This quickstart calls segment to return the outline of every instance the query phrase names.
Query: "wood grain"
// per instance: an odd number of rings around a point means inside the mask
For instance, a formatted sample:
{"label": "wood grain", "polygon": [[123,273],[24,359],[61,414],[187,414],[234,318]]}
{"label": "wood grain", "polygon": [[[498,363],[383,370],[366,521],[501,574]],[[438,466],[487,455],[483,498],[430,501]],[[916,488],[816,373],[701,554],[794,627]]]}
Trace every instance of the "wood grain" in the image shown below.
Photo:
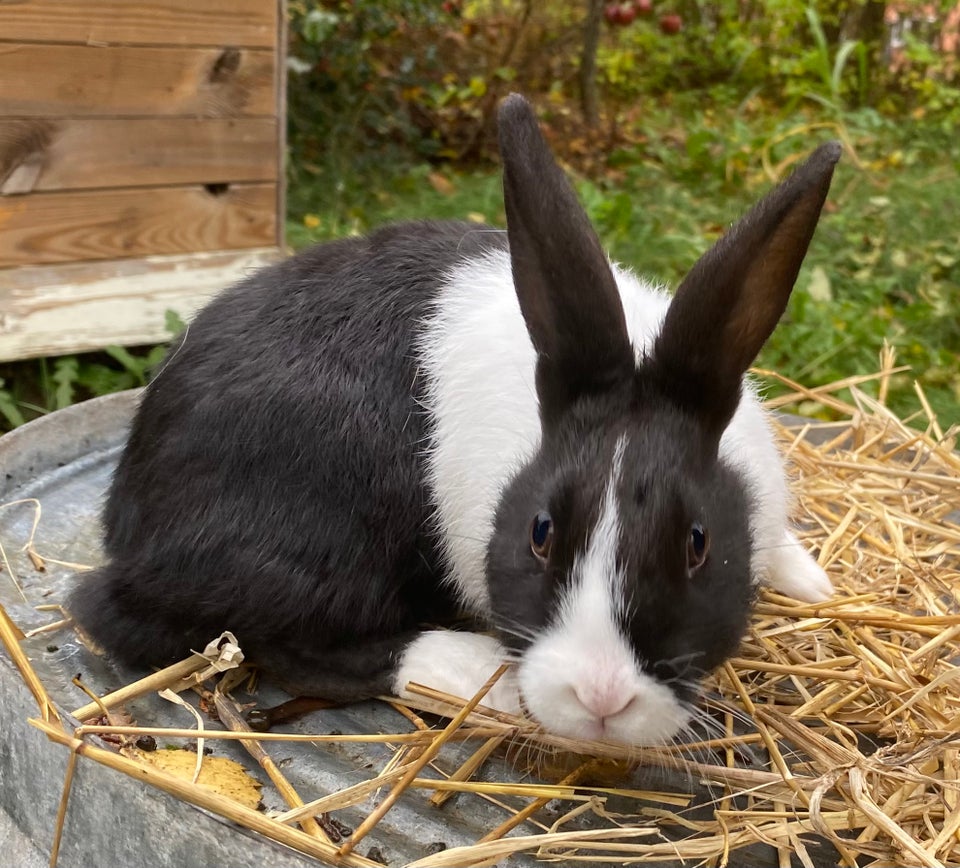
{"label": "wood grain", "polygon": [[277,121],[271,118],[237,119],[136,118],[132,119],[50,119],[0,120],[0,194],[113,187],[277,181],[278,172],[279,132]]}
{"label": "wood grain", "polygon": [[165,327],[165,311],[173,310],[185,321],[213,295],[265,265],[282,257],[281,251],[273,247],[257,249],[87,263],[0,270],[0,361],[94,350],[110,344],[135,345],[158,343],[171,338]]}
{"label": "wood grain", "polygon": [[276,184],[240,184],[210,191],[201,186],[33,194],[0,198],[0,267],[94,260],[276,245],[278,230],[275,208],[277,195]]}
{"label": "wood grain", "polygon": [[0,117],[136,117],[159,116],[224,117],[276,116],[276,54],[265,49],[112,47],[0,42]]}
{"label": "wood grain", "polygon": [[276,44],[281,12],[279,0],[162,0],[154,3],[137,3],[126,0],[19,0],[15,2],[0,2],[0,39],[11,40],[96,44],[127,43],[131,44],[220,45],[270,48]]}

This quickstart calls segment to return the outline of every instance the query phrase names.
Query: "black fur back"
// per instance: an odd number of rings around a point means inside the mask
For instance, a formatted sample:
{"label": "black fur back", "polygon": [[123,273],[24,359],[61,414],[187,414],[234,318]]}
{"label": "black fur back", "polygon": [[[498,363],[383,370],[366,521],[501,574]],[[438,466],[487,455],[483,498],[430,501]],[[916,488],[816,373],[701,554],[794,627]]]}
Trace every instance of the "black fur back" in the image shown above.
{"label": "black fur back", "polygon": [[250,658],[277,660],[349,646],[371,637],[402,633],[427,619],[449,617],[455,605],[444,585],[422,465],[427,425],[420,406],[414,334],[449,267],[504,242],[499,235],[457,223],[419,223],[388,227],[369,236],[321,245],[259,273],[218,297],[198,315],[147,391],[113,481],[105,513],[106,545],[110,563],[84,579],[68,604],[79,623],[100,645],[131,663],[162,664],[202,646],[225,628],[234,632]]}

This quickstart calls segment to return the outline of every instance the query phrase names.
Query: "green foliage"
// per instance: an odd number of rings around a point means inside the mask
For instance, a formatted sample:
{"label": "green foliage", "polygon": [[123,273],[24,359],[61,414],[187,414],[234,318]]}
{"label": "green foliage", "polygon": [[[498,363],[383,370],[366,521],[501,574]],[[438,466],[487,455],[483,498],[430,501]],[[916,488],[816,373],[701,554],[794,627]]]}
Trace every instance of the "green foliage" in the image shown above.
{"label": "green foliage", "polygon": [[[846,116],[841,132],[856,145],[860,168],[849,151],[838,169],[829,206],[806,260],[784,320],[767,345],[758,364],[809,384],[822,384],[877,371],[880,348],[888,341],[912,372],[894,377],[889,398],[892,408],[904,414],[917,407],[912,381],[916,378],[944,423],[960,420],[960,227],[942,218],[960,209],[959,145],[929,146],[930,131],[912,128],[902,130],[870,113]],[[652,159],[634,161],[613,178],[580,184],[580,193],[602,238],[616,258],[672,286],[724,228],[762,194],[771,182],[759,169],[765,155],[771,165],[786,165],[816,144],[818,137],[797,115],[764,124],[715,112],[711,117],[689,118],[686,149],[656,147]]]}
{"label": "green foliage", "polygon": [[175,310],[167,309],[164,315],[164,325],[166,330],[173,337],[177,337],[187,328],[187,324]]}
{"label": "green foliage", "polygon": [[[472,220],[479,223],[504,223],[500,176],[488,167],[478,171],[443,172],[424,162],[417,165],[386,163],[371,170],[362,177],[337,179],[318,176],[313,183],[291,191],[290,214],[287,224],[287,239],[294,247],[345,236],[361,234],[385,222],[429,218]],[[334,187],[336,191],[334,197],[322,195]]]}
{"label": "green foliage", "polygon": [[[0,377],[0,432],[16,427],[37,416],[60,409],[82,400],[145,385],[166,355],[167,344],[152,347],[127,349],[119,346],[107,346],[102,352],[12,363],[2,366],[7,378]],[[167,311],[165,315],[166,328],[174,337],[186,327],[176,311]]]}
{"label": "green foliage", "polygon": [[123,347],[115,346],[106,347],[104,351],[117,365],[110,365],[93,362],[86,363],[76,376],[77,382],[93,394],[97,395],[146,385],[150,373],[159,365],[166,353],[166,345],[161,345],[153,348],[142,355],[135,355]]}
{"label": "green foliage", "polygon": [[8,428],[13,428],[25,423],[25,419],[20,409],[17,404],[13,394],[8,390],[4,388],[6,381],[0,377],[0,413]]}
{"label": "green foliage", "polygon": [[912,384],[916,378],[944,422],[960,420],[960,321],[956,288],[960,279],[960,232],[948,240],[935,232],[940,207],[956,207],[960,202],[955,185],[952,191],[929,190],[926,203],[904,194],[904,187],[915,183],[917,175],[900,172],[884,196],[862,187],[852,193],[844,209],[831,216],[798,283],[782,332],[768,346],[762,361],[775,370],[787,371],[802,381],[828,382],[877,370],[877,351],[885,340],[895,347],[899,364],[910,365],[911,373],[898,376],[893,384],[889,403],[902,415],[917,407]]}
{"label": "green foliage", "polygon": [[54,372],[51,378],[54,385],[52,392],[52,405],[54,409],[60,409],[73,403],[75,394],[74,383],[77,379],[79,364],[75,357],[69,356],[59,358],[54,361]]}
{"label": "green foliage", "polygon": [[933,51],[929,43],[908,32],[906,36],[903,54],[904,64],[896,69],[889,91],[880,98],[880,105],[888,112],[909,110],[915,117],[922,118],[929,114],[949,119],[955,124],[960,117],[960,64],[955,61],[952,68],[943,54]]}
{"label": "green foliage", "polygon": [[[868,109],[843,113],[839,120],[818,121],[814,102],[801,113],[778,114],[771,105],[753,100],[747,105],[714,102],[704,111],[698,95],[647,102],[642,124],[645,143],[624,145],[610,153],[605,170],[577,178],[578,194],[612,257],[643,274],[672,287],[721,232],[773,184],[768,171],[780,175],[821,140],[841,133],[853,148],[841,161],[829,203],[782,323],[757,363],[814,386],[878,370],[878,356],[885,341],[895,347],[900,363],[910,365],[912,372],[894,377],[888,401],[902,415],[917,407],[912,380],[917,379],[944,423],[960,420],[960,235],[960,229],[942,218],[960,210],[960,146],[944,128],[895,125]],[[352,183],[342,179],[342,208],[293,210],[288,235],[299,244],[367,229],[388,221],[428,215],[503,223],[499,174],[493,169],[443,173],[444,183],[436,183],[437,169],[419,164],[385,167]],[[673,131],[676,117],[684,118],[683,137]],[[328,188],[332,180],[317,178],[317,191]],[[297,201],[311,201],[309,190],[300,189]]]}
{"label": "green foliage", "polygon": [[[960,63],[936,48],[936,27],[918,16],[899,49],[890,42],[881,0],[654,0],[654,13],[627,26],[604,26],[597,58],[602,124],[587,130],[580,117],[578,84],[585,0],[290,0],[288,240],[295,246],[365,231],[388,220],[450,217],[503,225],[503,206],[494,157],[493,117],[499,95],[515,88],[533,96],[561,160],[576,176],[579,192],[604,242],[619,261],[672,285],[730,222],[821,139],[840,138],[847,147],[825,215],[784,320],[758,363],[813,385],[876,370],[878,353],[886,340],[913,371],[891,383],[890,401],[899,412],[915,406],[911,379],[916,376],[945,423],[960,420],[960,232],[953,218],[960,210]],[[98,354],[0,365],[0,427],[9,427],[73,401],[145,383],[165,350],[110,348]],[[665,33],[658,18],[669,11],[682,17],[681,33]],[[170,315],[167,328],[175,335],[184,324]],[[903,15],[926,14],[904,3]],[[951,0],[927,7],[944,12]]]}
{"label": "green foliage", "polygon": [[780,68],[786,79],[785,92],[791,95],[799,95],[816,100],[836,113],[845,107],[847,88],[845,84],[847,66],[851,56],[855,56],[857,63],[856,91],[858,104],[863,105],[867,102],[868,85],[867,46],[860,40],[843,40],[831,58],[832,51],[815,6],[809,5],[804,12],[813,40],[813,46],[796,58],[782,60]]}
{"label": "green foliage", "polygon": [[[410,159],[472,161],[488,159],[493,153],[493,110],[498,96],[511,89],[540,94],[557,104],[579,100],[578,76],[586,0],[558,0],[537,4],[524,0],[294,0],[290,6],[291,36],[289,103],[292,182],[310,184],[311,176],[338,177],[374,171],[385,161],[403,162]],[[906,111],[954,126],[960,121],[960,90],[953,64],[932,46],[936,32],[921,28],[908,31],[902,60],[893,65],[881,0],[761,0],[747,5],[738,0],[656,0],[653,14],[624,27],[604,26],[597,61],[602,96],[611,127],[625,116],[642,117],[651,101],[693,98],[698,104],[742,105],[759,96],[766,104],[791,112],[812,101],[838,119],[847,112],[869,110],[900,119]],[[682,32],[672,35],[661,31],[659,16],[676,11],[683,20]],[[686,119],[678,112],[672,122],[683,125]]]}
{"label": "green foliage", "polygon": [[362,155],[361,143],[376,142],[375,151],[400,147],[417,148],[423,136],[403,101],[404,93],[432,81],[440,62],[436,42],[421,37],[437,25],[443,14],[439,3],[422,0],[329,0],[325,2],[294,0],[289,5],[290,24],[288,110],[290,143],[296,155],[292,168],[295,176],[317,163],[326,169],[343,167]]}

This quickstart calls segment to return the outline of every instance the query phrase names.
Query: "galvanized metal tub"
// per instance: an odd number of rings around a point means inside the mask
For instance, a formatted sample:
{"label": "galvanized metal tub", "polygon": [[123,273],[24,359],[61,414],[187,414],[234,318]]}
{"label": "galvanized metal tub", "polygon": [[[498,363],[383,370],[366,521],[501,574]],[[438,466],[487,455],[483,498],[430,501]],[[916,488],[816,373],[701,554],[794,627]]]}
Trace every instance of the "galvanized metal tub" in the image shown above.
{"label": "galvanized metal tub", "polygon": [[[122,446],[140,393],[133,391],[92,400],[46,416],[0,438],[0,541],[23,590],[22,598],[7,571],[0,575],[0,603],[25,632],[56,620],[60,615],[34,607],[62,601],[78,570],[70,564],[95,565],[101,561],[99,514],[112,471]],[[93,762],[80,761],[70,798],[59,862],[65,868],[84,868],[92,864],[136,866],[307,866],[317,862],[250,831]],[[9,657],[0,649],[0,807],[42,851],[50,848],[69,753],[26,723],[37,714],[37,705]],[[436,847],[471,844],[506,817],[500,809],[476,797],[454,797],[441,810],[430,806],[425,795],[406,797],[392,809],[358,850],[366,854],[373,846],[390,865],[404,865]],[[24,639],[22,646],[62,714],[87,700],[70,681],[77,672],[99,694],[144,676],[91,654],[69,628]],[[271,751],[303,798],[316,798],[372,776],[389,760],[390,750],[378,745],[324,748],[302,743]],[[407,728],[398,714],[382,702],[364,702],[348,708],[319,711],[283,727],[290,731],[393,732]],[[184,712],[151,694],[128,705],[140,725],[190,727],[194,723]],[[655,790],[676,789],[696,792],[703,803],[718,795],[688,777],[653,769],[640,769],[630,785]],[[741,864],[772,865],[773,850],[759,845],[738,855]],[[518,777],[503,759],[494,758],[480,778],[501,781]],[[238,744],[216,743],[215,753],[256,766]],[[476,746],[449,747],[440,759],[452,768],[464,760]],[[373,800],[337,816],[348,825],[356,825],[374,805]],[[32,538],[47,567],[39,572],[22,547]],[[256,699],[265,706],[283,699],[285,695],[265,685]],[[285,809],[276,791],[264,786],[264,804],[269,809]],[[820,865],[836,864],[832,848],[811,849]],[[510,865],[534,864],[533,857],[512,857]],[[592,821],[587,813],[581,821],[586,828]]]}

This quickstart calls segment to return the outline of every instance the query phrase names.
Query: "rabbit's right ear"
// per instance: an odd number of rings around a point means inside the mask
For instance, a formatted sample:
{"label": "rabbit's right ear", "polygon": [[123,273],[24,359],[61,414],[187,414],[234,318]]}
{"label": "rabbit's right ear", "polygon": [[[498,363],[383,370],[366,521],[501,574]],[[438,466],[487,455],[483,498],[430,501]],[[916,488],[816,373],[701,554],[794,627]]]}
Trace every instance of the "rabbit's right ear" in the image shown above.
{"label": "rabbit's right ear", "polygon": [[782,315],[815,230],[842,147],[835,141],[818,147],[803,165],[755,206],[697,262],[678,288],[654,347],[651,367],[667,394],[696,413],[717,439],[738,406],[742,379]]}
{"label": "rabbit's right ear", "polygon": [[581,395],[601,392],[632,377],[635,363],[616,282],[600,243],[569,182],[551,154],[530,104],[516,93],[503,100],[498,115],[505,204],[513,277],[523,317],[538,356],[536,382],[542,420],[548,423]]}

